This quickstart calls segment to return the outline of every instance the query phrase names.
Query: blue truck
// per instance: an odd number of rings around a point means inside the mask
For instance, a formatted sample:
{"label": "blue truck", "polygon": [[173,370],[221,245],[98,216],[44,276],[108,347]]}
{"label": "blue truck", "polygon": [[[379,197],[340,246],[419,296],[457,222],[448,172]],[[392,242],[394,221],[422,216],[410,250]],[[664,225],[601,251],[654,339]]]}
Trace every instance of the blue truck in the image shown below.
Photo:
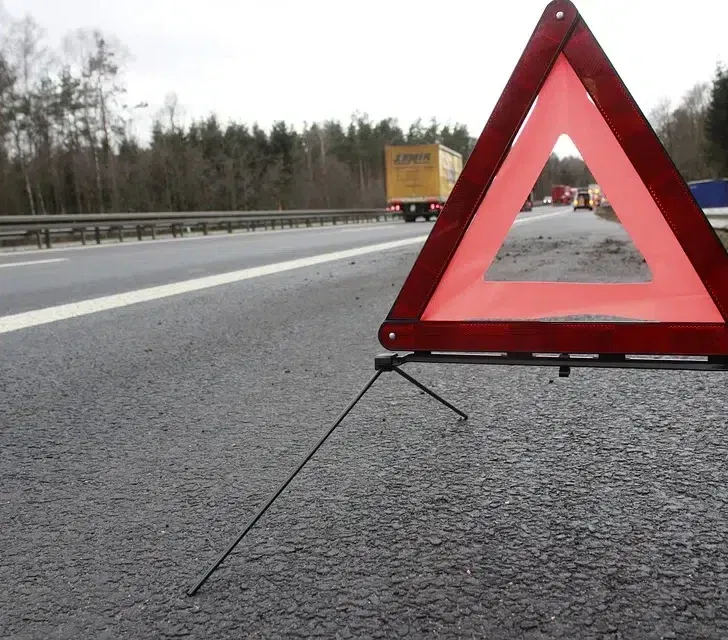
{"label": "blue truck", "polygon": [[728,207],[728,177],[723,179],[703,180],[689,182],[688,185],[694,197],[701,208],[721,208]]}

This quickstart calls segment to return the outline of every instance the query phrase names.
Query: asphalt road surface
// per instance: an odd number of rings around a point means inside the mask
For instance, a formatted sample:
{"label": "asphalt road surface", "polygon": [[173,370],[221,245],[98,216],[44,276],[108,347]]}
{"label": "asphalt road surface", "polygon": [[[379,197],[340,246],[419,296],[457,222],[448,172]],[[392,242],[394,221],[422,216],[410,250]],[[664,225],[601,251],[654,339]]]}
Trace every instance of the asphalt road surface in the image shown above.
{"label": "asphalt road surface", "polygon": [[[430,223],[314,230],[0,255],[0,546],[0,638],[270,638],[274,637],[721,638],[728,634],[728,497],[725,380],[720,374],[574,370],[568,380],[542,368],[413,366],[407,370],[471,415],[465,423],[399,378],[384,376],[237,549],[194,597],[184,595],[372,373],[377,331],[421,246],[420,240],[389,249],[371,248],[428,234]],[[642,259],[632,253],[619,226],[582,211],[538,209],[513,229],[494,269],[500,277],[570,280],[583,270],[596,281],[644,278]],[[114,302],[100,310],[88,302],[101,297]]]}

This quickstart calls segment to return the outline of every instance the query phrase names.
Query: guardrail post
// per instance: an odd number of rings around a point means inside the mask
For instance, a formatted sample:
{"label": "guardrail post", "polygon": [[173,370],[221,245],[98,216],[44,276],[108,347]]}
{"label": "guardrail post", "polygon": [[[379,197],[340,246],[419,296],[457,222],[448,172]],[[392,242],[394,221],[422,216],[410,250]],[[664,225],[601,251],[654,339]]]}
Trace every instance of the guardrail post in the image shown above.
{"label": "guardrail post", "polygon": [[136,225],[137,237],[140,242],[142,239],[142,225]]}
{"label": "guardrail post", "polygon": [[97,225],[94,229],[94,232],[96,244],[101,244],[101,240],[100,229]]}
{"label": "guardrail post", "polygon": [[87,244],[86,239],[86,229],[87,228],[83,227],[79,229],[80,234],[82,245],[86,246],[85,245]]}
{"label": "guardrail post", "polygon": [[319,220],[320,226],[324,226],[324,221],[323,217],[320,217]]}
{"label": "guardrail post", "polygon": [[175,224],[173,224],[170,226],[173,237],[174,238],[178,237],[177,236],[177,228],[176,230],[177,225]]}
{"label": "guardrail post", "polygon": [[203,223],[202,225],[203,235],[207,236],[208,234],[208,225],[207,223]]}
{"label": "guardrail post", "polygon": [[47,248],[51,248],[51,238],[50,229],[46,228],[45,230],[44,228],[45,243]]}
{"label": "guardrail post", "polygon": [[233,232],[233,225],[232,221],[229,221],[227,224],[227,230],[229,234],[232,234]]}
{"label": "guardrail post", "polygon": [[118,229],[118,234],[119,242],[123,242],[124,241],[123,232],[123,226],[119,226]]}
{"label": "guardrail post", "polygon": [[152,224],[151,223],[150,228],[151,236],[153,240],[156,239],[156,225]]}
{"label": "guardrail post", "polygon": [[39,230],[35,232],[36,240],[38,248],[41,249],[43,245],[42,246],[42,241],[41,234],[40,230]]}

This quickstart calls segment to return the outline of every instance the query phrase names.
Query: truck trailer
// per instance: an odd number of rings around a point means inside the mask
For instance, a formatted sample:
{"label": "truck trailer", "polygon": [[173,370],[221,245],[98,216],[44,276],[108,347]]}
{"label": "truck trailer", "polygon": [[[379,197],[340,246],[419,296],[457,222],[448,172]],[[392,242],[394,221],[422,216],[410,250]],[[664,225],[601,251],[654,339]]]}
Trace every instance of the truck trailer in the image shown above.
{"label": "truck trailer", "polygon": [[572,203],[571,187],[567,185],[553,185],[551,193],[551,204],[555,206],[567,205]]}
{"label": "truck trailer", "polygon": [[688,185],[694,197],[701,208],[721,208],[728,207],[728,177],[723,179],[703,180],[689,182]]}
{"label": "truck trailer", "polygon": [[414,222],[419,215],[428,220],[438,215],[448,198],[463,168],[463,159],[461,154],[441,144],[435,144],[385,146],[385,170],[387,211],[402,213],[405,222]]}

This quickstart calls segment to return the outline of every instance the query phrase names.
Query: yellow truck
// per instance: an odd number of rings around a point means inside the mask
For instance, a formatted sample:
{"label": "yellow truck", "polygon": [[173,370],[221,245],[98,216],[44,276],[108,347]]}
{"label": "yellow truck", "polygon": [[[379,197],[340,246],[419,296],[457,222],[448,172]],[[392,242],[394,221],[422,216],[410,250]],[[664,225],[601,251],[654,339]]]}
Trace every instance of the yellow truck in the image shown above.
{"label": "yellow truck", "polygon": [[418,145],[385,146],[385,170],[387,210],[391,212],[401,212],[405,222],[414,222],[418,216],[423,216],[427,220],[438,215],[450,194],[463,168],[463,159],[461,154],[439,143]]}

